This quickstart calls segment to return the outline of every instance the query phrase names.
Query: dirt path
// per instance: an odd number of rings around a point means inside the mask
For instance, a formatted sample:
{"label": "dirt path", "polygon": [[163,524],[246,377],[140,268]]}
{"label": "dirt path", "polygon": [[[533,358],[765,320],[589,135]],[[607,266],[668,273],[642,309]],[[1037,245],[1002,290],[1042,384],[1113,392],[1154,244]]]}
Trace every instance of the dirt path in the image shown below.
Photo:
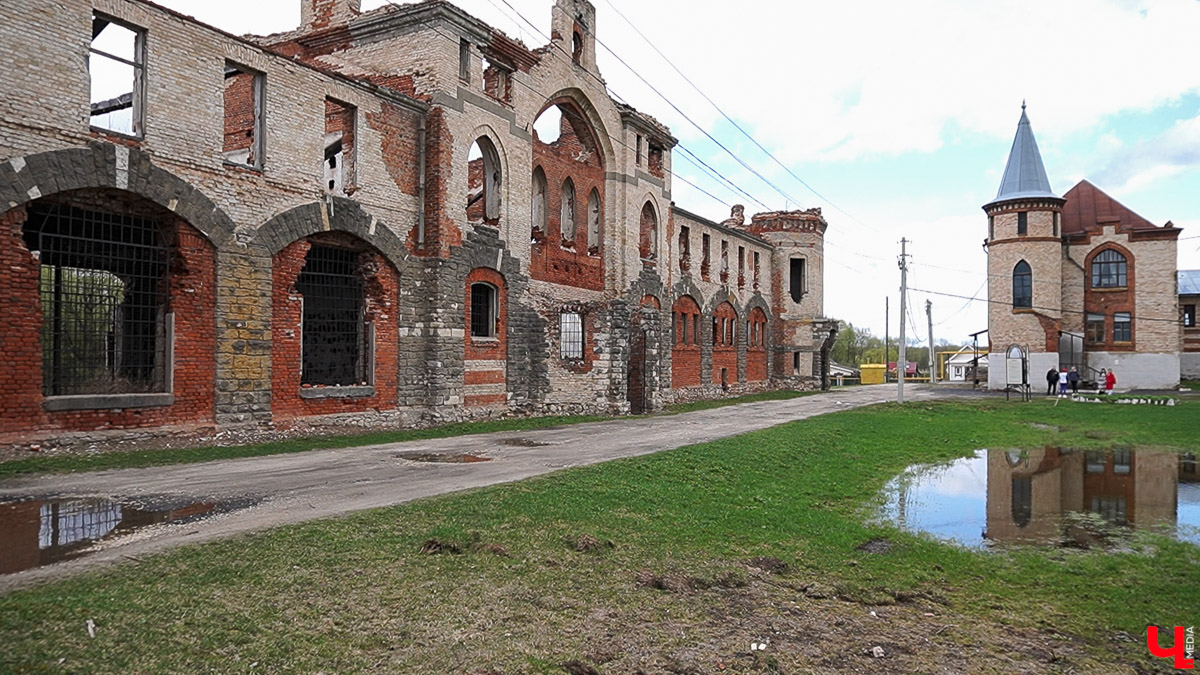
{"label": "dirt path", "polygon": [[[895,399],[895,385],[877,385],[788,400],[754,403],[670,416],[640,417],[519,432],[509,432],[183,465],[18,479],[0,482],[0,495],[7,497],[169,497],[193,501],[254,502],[253,506],[189,523],[157,526],[103,544],[100,549],[83,557],[0,577],[0,593],[130,558],[264,528],[340,515],[466,489],[519,480],[558,470],[706,442],[818,415]],[[403,458],[418,453],[475,455],[491,461],[464,463],[433,463]],[[918,385],[906,389],[906,400],[926,400],[961,393]]]}

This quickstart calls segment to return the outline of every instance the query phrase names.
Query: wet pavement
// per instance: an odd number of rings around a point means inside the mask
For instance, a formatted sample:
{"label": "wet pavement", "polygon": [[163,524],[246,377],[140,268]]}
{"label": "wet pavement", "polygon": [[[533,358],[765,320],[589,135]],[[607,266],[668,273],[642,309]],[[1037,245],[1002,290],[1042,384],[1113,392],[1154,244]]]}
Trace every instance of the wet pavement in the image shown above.
{"label": "wet pavement", "polygon": [[1117,549],[1130,545],[1136,530],[1158,532],[1200,546],[1200,479],[1196,452],[1187,453],[1123,446],[1098,451],[1055,447],[980,450],[974,456],[943,464],[912,466],[885,486],[881,519],[902,528],[925,533],[973,549],[1001,549],[1009,545],[1041,545],[1077,548]]}
{"label": "wet pavement", "polygon": [[[707,442],[822,414],[895,400],[895,384],[858,387],[789,400],[760,402],[681,414],[624,418],[608,421],[517,432],[508,432],[172,466],[14,479],[0,482],[0,502],[27,501],[34,498],[107,499],[123,503],[151,497],[177,499],[188,503],[253,504],[199,519],[163,523],[140,531],[140,536],[113,536],[83,556],[0,576],[0,592],[184,544],[213,540],[254,530],[334,516],[477,487],[518,480],[563,469]],[[906,401],[930,400],[954,395],[955,389],[912,384],[906,388]]]}

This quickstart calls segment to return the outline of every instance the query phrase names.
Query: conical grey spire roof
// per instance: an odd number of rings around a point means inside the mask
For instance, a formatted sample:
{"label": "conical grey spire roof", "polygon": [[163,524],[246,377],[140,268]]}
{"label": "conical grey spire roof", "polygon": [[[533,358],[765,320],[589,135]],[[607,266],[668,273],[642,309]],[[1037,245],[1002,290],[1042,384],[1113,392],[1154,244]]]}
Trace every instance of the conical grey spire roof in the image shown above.
{"label": "conical grey spire roof", "polygon": [[1023,103],[1021,116],[1001,184],[996,197],[991,203],[1017,198],[1040,197],[1058,198],[1051,188]]}

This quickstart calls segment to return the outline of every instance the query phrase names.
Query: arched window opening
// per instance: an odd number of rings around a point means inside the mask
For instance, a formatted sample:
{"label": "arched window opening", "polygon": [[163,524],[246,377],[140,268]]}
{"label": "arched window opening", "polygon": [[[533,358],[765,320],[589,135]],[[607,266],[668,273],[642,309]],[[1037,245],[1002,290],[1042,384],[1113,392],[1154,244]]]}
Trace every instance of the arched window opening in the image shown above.
{"label": "arched window opening", "polygon": [[468,153],[468,192],[466,200],[466,208],[468,221],[474,224],[498,225],[501,211],[502,184],[503,180],[498,152],[490,139],[482,136],[474,141]]}
{"label": "arched window opening", "polygon": [[576,235],[576,195],[574,182],[569,178],[564,181],[562,188],[560,223],[561,238],[563,247],[570,248],[574,246]]}
{"label": "arched window opening", "polygon": [[1031,269],[1027,262],[1021,260],[1014,268],[1012,276],[1013,292],[1013,308],[1032,308],[1032,274]]}
{"label": "arched window opening", "polygon": [[65,203],[36,202],[30,206],[23,234],[26,245],[40,263],[39,288],[43,319],[41,336],[44,396],[166,392],[171,319],[169,303],[172,232],[150,216],[123,215]]}
{"label": "arched window opening", "polygon": [[594,187],[589,194],[587,211],[588,225],[588,251],[590,255],[598,255],[601,238],[601,228],[602,216],[600,195]]}
{"label": "arched window opening", "polygon": [[639,253],[642,260],[651,261],[656,260],[657,254],[658,224],[658,219],[651,202],[646,201],[641,212],[639,235]]}
{"label": "arched window opening", "polygon": [[491,284],[479,282],[471,285],[471,302],[469,322],[472,338],[497,338],[498,314],[498,289]]}
{"label": "arched window opening", "polygon": [[544,110],[537,118],[534,123],[534,130],[537,140],[546,144],[552,144],[559,140],[562,133],[564,117],[559,106],[552,105]]}
{"label": "arched window opening", "polygon": [[575,64],[580,64],[581,62],[583,50],[583,40],[582,36],[578,30],[573,31],[572,44],[572,59]]}
{"label": "arched window opening", "polygon": [[1116,250],[1110,248],[1102,251],[1092,258],[1091,267],[1091,288],[1123,288],[1128,286],[1127,271],[1127,258]]}
{"label": "arched window opening", "polygon": [[544,239],[547,226],[547,182],[544,170],[540,166],[534,169],[532,180],[531,221],[531,235],[534,243],[538,243]]}
{"label": "arched window opening", "polygon": [[371,329],[364,319],[364,289],[358,251],[324,244],[314,244],[307,253],[304,266],[295,283],[296,292],[303,297],[301,330],[302,340],[301,384],[319,386],[346,386],[370,384]]}

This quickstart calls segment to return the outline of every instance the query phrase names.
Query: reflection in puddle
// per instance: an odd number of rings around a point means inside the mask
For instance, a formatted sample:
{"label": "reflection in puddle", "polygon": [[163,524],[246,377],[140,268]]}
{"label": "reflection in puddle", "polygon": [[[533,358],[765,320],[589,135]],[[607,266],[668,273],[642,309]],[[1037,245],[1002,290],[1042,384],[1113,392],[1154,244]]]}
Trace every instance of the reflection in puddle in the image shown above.
{"label": "reflection in puddle", "polygon": [[[14,501],[0,499],[0,574],[8,574],[87,554],[94,543],[155,524],[187,521],[207,516],[219,511],[216,502],[171,502],[153,506],[102,499],[83,499],[24,500]],[[222,505],[221,511],[230,510],[231,505]]]}
{"label": "reflection in puddle", "polygon": [[1195,452],[1186,454],[1119,447],[1104,452],[1050,447],[1031,450],[980,450],[975,456],[940,465],[912,466],[885,486],[882,518],[901,528],[925,532],[975,549],[1003,543],[1046,544],[1089,548],[1118,545],[1129,533],[1128,526],[1166,532],[1183,541],[1200,544],[1200,479]]}

